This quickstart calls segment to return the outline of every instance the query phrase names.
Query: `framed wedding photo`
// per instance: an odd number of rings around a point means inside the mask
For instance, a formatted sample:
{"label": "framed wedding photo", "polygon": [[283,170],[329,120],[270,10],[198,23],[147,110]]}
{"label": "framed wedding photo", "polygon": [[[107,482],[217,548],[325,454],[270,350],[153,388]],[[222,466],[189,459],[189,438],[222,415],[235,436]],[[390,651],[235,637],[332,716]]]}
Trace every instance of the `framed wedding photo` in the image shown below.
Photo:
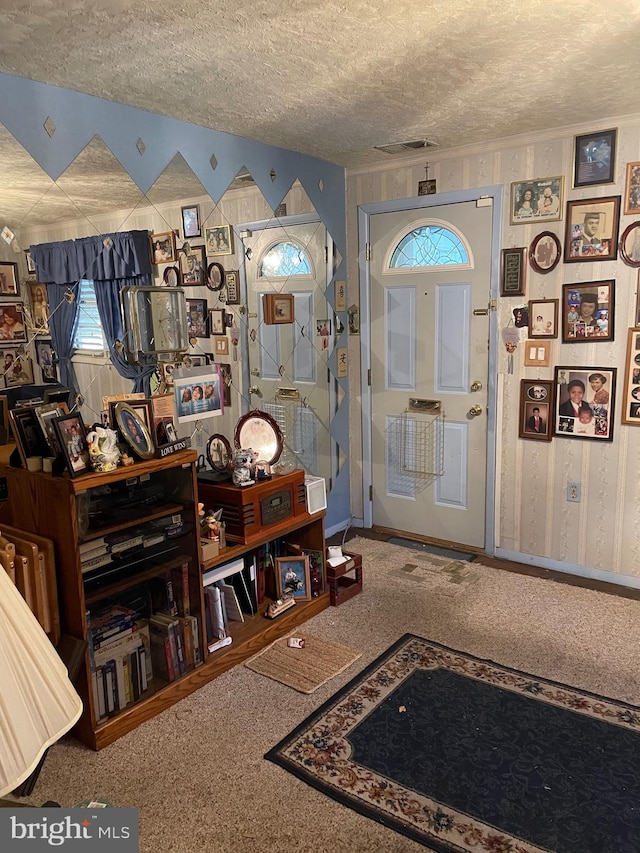
{"label": "framed wedding photo", "polygon": [[195,205],[185,206],[181,207],[183,234],[184,239],[196,238],[202,236],[200,221],[200,214],[199,205]]}
{"label": "framed wedding photo", "polygon": [[559,299],[549,299],[547,300],[529,300],[529,334],[530,338],[558,338],[558,323]]}
{"label": "framed wedding photo", "polygon": [[617,259],[618,243],[618,230],[620,206],[620,195],[610,197],[568,201],[567,206],[565,232],[564,263],[612,260]]}
{"label": "framed wedding photo", "polygon": [[500,296],[522,296],[525,294],[526,282],[526,257],[527,251],[525,247],[517,248],[503,249],[501,255],[501,271]]}
{"label": "framed wedding photo", "polygon": [[550,441],[552,437],[554,394],[554,380],[521,380],[520,397],[519,430],[519,437],[533,440]]}
{"label": "framed wedding photo", "polygon": [[637,268],[640,267],[640,220],[630,224],[624,231],[620,239],[620,254],[624,262],[629,266]]}
{"label": "framed wedding photo", "polygon": [[574,156],[574,168],[573,187],[577,188],[614,182],[617,129],[611,129],[575,136]]}
{"label": "framed wedding photo", "polygon": [[562,251],[560,241],[556,235],[549,231],[543,231],[534,238],[529,247],[529,262],[534,271],[538,273],[545,274],[550,273],[558,264],[560,260]]}
{"label": "framed wedding photo", "polygon": [[562,343],[581,343],[597,341],[614,341],[615,279],[563,285],[562,306]]}
{"label": "framed wedding photo", "polygon": [[640,162],[636,161],[627,163],[625,191],[624,198],[624,215],[630,215],[640,214]]}
{"label": "framed wedding photo", "polygon": [[534,221],[543,222],[560,220],[562,216],[564,187],[564,176],[554,177],[521,181],[512,183],[510,202],[511,217],[510,225]]}
{"label": "framed wedding photo", "polygon": [[622,407],[621,423],[629,425],[640,425],[640,327],[635,327],[628,330],[628,334]]}
{"label": "framed wedding photo", "polygon": [[556,366],[555,371],[555,417],[554,434],[563,437],[609,441],[613,441],[613,416],[615,409],[616,368],[582,367],[569,366],[565,367]]}

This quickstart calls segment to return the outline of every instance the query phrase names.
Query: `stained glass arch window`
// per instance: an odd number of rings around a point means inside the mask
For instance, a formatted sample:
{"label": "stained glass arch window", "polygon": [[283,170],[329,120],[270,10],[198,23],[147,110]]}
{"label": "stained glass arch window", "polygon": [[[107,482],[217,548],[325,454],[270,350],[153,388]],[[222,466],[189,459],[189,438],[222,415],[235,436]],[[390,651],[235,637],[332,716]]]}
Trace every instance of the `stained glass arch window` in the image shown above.
{"label": "stained glass arch window", "polygon": [[310,259],[304,248],[292,241],[282,241],[274,244],[267,249],[259,264],[258,271],[258,277],[276,278],[280,277],[287,278],[291,276],[312,275],[312,267]]}
{"label": "stained glass arch window", "polygon": [[392,244],[387,267],[389,271],[417,270],[422,268],[437,269],[470,268],[474,266],[472,253],[469,245],[464,237],[451,223],[429,220],[411,226],[409,231],[404,231]]}

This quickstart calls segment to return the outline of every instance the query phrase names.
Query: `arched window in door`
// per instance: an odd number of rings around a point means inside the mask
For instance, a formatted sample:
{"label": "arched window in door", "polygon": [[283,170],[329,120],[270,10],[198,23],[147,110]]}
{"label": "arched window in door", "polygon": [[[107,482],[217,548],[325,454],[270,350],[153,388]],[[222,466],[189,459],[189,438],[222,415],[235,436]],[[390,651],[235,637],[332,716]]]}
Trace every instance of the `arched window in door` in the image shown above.
{"label": "arched window in door", "polygon": [[310,259],[306,252],[301,246],[289,241],[277,243],[270,247],[261,259],[258,270],[258,276],[270,278],[281,277],[288,277],[296,275],[311,275],[312,271]]}
{"label": "arched window in door", "polygon": [[472,268],[474,264],[471,250],[464,236],[449,224],[432,220],[421,223],[417,226],[413,225],[410,231],[404,233],[391,244],[395,247],[390,251],[387,269],[397,271],[442,268],[448,269],[457,268]]}

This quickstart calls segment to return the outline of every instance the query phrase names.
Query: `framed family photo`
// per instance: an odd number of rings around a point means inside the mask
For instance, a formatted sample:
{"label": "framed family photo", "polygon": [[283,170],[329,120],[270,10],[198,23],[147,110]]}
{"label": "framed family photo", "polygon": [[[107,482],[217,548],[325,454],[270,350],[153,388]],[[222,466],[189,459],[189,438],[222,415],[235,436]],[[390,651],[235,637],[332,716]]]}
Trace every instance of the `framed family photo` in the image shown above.
{"label": "framed family photo", "polygon": [[559,299],[551,299],[547,300],[529,300],[529,336],[532,338],[556,338],[558,335],[558,323]]}
{"label": "framed family photo", "polygon": [[564,176],[556,176],[515,182],[511,184],[511,199],[510,204],[512,225],[534,221],[555,221],[561,219],[563,207],[564,183]]}
{"label": "framed family photo", "polygon": [[575,136],[573,188],[577,188],[614,182],[617,129],[611,129]]}
{"label": "framed family photo", "polygon": [[209,256],[215,256],[228,255],[233,253],[233,237],[230,225],[218,225],[220,226],[209,227],[205,228],[205,234],[206,254]]}
{"label": "framed family photo", "polygon": [[500,292],[501,296],[524,296],[526,287],[526,257],[527,251],[525,247],[517,248],[503,249],[501,255],[501,271]]}
{"label": "framed family photo", "polygon": [[276,557],[276,581],[278,598],[290,596],[297,600],[311,600],[309,565],[308,555],[297,557]]}
{"label": "framed family photo", "polygon": [[41,370],[43,383],[55,383],[57,380],[57,374],[55,364],[54,353],[52,346],[51,341],[47,340],[35,340],[36,360]]}
{"label": "framed family photo", "polygon": [[186,299],[188,335],[189,337],[204,338],[208,337],[207,326],[207,301],[204,299]]}
{"label": "framed family photo", "polygon": [[582,367],[569,366],[555,368],[555,417],[554,434],[561,437],[613,441],[613,416],[615,409],[616,368]]}
{"label": "framed family photo", "polygon": [[640,425],[640,326],[629,329],[628,333],[623,394],[621,423],[631,425]]}
{"label": "framed family photo", "polygon": [[554,380],[521,380],[520,394],[519,437],[532,440],[550,441],[552,437],[554,396]]}
{"label": "framed family photo", "polygon": [[613,341],[614,335],[615,280],[611,279],[577,284],[564,284],[562,300],[563,331],[562,336],[563,343],[580,343],[596,341]]}
{"label": "framed family photo", "polygon": [[532,268],[538,273],[545,274],[550,273],[558,264],[560,260],[562,251],[560,241],[554,233],[549,231],[544,231],[537,235],[530,244],[529,251],[529,261]]}
{"label": "framed family photo", "polygon": [[564,263],[592,261],[613,260],[617,259],[618,243],[618,230],[620,206],[620,195],[605,198],[567,201],[564,257]]}
{"label": "framed family photo", "polygon": [[175,263],[176,259],[175,240],[175,236],[173,230],[168,232],[154,233],[150,235],[152,259],[153,264]]}

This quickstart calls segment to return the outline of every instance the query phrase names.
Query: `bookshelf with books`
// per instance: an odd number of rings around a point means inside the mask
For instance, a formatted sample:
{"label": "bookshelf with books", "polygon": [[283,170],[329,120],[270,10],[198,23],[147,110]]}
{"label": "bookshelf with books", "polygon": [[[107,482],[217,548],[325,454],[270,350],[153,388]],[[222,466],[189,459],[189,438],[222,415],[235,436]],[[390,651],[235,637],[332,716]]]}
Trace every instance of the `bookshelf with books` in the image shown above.
{"label": "bookshelf with books", "polygon": [[[324,564],[315,568],[315,581],[309,583],[309,596],[273,619],[264,615],[276,594],[273,571],[264,558],[305,552],[319,560],[325,555],[324,511],[309,514],[302,505],[289,518],[270,524],[263,533],[252,536],[250,544],[232,543],[212,559],[202,562],[197,504],[199,500],[195,451],[187,450],[162,459],[149,459],[105,473],[89,473],[73,478],[18,468],[7,468],[12,525],[48,538],[55,544],[61,627],[68,636],[87,641],[86,660],[75,682],[85,709],[73,733],[85,744],[98,751],[325,609],[330,601]],[[223,566],[236,561],[245,582],[246,594],[239,578],[227,585],[232,589],[207,592],[206,574],[219,568],[224,583],[230,578]],[[225,614],[215,636],[210,616],[218,598],[221,609],[226,595]],[[229,619],[234,590],[240,618]]]}
{"label": "bookshelf with books", "polygon": [[163,459],[150,459],[106,473],[90,473],[74,478],[11,468],[7,473],[13,523],[25,530],[39,533],[52,539],[56,552],[61,621],[64,632],[88,643],[85,663],[75,683],[83,700],[84,712],[73,733],[88,746],[98,750],[166,708],[191,691],[183,683],[204,660],[203,605],[200,560],[200,545],[194,451],[188,450]]}

